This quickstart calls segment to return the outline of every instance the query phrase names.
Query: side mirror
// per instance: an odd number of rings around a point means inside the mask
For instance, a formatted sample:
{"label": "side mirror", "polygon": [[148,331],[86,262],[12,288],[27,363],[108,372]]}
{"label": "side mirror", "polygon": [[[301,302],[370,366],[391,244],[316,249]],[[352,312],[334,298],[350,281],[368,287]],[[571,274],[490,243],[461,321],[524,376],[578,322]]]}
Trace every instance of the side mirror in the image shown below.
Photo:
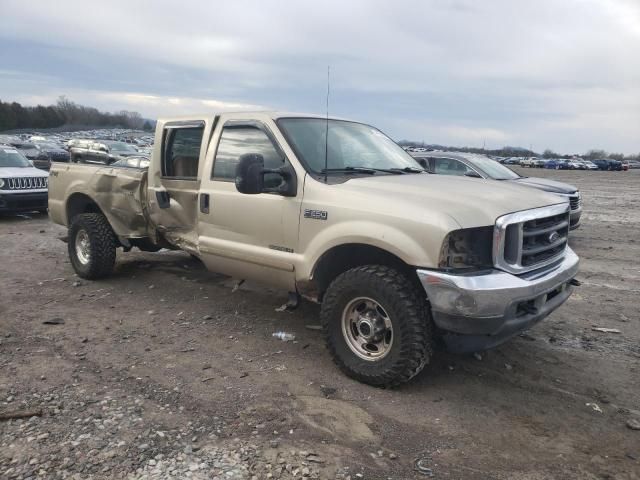
{"label": "side mirror", "polygon": [[464,176],[474,178],[483,178],[477,172],[473,171],[468,171],[466,172],[465,172]]}
{"label": "side mirror", "polygon": [[[264,169],[264,157],[259,154],[245,154],[240,157],[236,170],[235,184],[238,191],[244,194],[275,193],[285,196],[296,196],[297,188],[295,174],[290,166],[286,166],[276,169]],[[282,180],[279,186],[266,188],[264,184],[264,174],[272,174],[280,176]]]}

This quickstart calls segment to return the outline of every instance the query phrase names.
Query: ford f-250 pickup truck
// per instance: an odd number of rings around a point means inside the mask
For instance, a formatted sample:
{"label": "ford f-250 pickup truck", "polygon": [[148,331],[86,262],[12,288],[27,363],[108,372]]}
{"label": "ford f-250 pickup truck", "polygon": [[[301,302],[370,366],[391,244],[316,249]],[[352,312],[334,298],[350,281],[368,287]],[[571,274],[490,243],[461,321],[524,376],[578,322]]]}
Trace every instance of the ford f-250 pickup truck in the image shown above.
{"label": "ford f-250 pickup truck", "polygon": [[377,386],[393,386],[412,379],[430,360],[434,338],[441,337],[452,351],[471,352],[494,347],[548,316],[571,295],[579,260],[568,244],[570,203],[560,197],[524,187],[430,174],[382,132],[362,123],[311,116],[260,112],[159,119],[149,170],[75,164],[53,164],[50,174],[49,197],[50,219],[69,228],[68,251],[74,270],[83,278],[94,279],[108,275],[114,267],[117,248],[151,250],[166,248],[181,249],[200,258],[209,269],[237,278],[262,282],[289,292],[292,304],[301,296],[321,303],[321,317],[326,343],[337,365],[352,378]]}

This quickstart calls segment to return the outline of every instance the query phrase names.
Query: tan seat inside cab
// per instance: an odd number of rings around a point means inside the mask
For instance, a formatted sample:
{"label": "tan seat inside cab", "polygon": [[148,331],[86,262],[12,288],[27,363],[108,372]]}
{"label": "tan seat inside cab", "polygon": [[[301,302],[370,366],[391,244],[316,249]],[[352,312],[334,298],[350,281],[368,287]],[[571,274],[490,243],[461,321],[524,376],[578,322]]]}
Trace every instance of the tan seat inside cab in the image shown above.
{"label": "tan seat inside cab", "polygon": [[173,160],[173,164],[174,170],[173,174],[177,177],[191,177],[195,178],[198,174],[198,157],[182,156],[176,156]]}

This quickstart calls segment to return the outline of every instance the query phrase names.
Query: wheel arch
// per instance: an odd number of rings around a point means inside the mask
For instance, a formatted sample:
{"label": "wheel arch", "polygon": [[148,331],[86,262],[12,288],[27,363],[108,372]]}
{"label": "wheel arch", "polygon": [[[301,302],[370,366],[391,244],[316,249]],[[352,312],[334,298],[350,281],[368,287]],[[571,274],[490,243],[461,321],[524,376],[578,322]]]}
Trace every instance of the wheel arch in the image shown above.
{"label": "wheel arch", "polygon": [[98,213],[104,215],[104,213],[99,206],[96,201],[86,194],[77,191],[68,197],[65,207],[65,211],[67,222],[67,224],[70,224],[73,218],[77,215],[85,213]]}
{"label": "wheel arch", "polygon": [[324,294],[331,282],[341,274],[353,268],[366,265],[382,265],[391,267],[404,274],[413,282],[419,283],[415,267],[410,265],[393,253],[383,248],[363,243],[346,243],[331,247],[318,258],[313,267],[309,280],[297,282],[298,292],[304,297],[316,302],[321,302]]}

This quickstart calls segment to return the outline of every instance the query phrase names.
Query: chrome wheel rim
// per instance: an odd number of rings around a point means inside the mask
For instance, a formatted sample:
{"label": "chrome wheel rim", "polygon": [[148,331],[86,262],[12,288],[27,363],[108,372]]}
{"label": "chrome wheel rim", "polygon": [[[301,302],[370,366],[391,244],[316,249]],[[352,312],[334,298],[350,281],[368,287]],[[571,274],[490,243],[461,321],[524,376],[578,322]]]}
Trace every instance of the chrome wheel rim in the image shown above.
{"label": "chrome wheel rim", "polygon": [[90,242],[89,237],[86,231],[81,229],[77,232],[75,241],[75,245],[76,255],[78,259],[81,263],[85,265],[89,263],[91,257],[90,246]]}
{"label": "chrome wheel rim", "polygon": [[367,297],[359,297],[350,301],[345,308],[342,315],[342,332],[345,340],[352,352],[362,359],[369,361],[378,361],[387,356],[391,349],[393,341],[393,325],[391,319],[385,309],[376,301]]}

